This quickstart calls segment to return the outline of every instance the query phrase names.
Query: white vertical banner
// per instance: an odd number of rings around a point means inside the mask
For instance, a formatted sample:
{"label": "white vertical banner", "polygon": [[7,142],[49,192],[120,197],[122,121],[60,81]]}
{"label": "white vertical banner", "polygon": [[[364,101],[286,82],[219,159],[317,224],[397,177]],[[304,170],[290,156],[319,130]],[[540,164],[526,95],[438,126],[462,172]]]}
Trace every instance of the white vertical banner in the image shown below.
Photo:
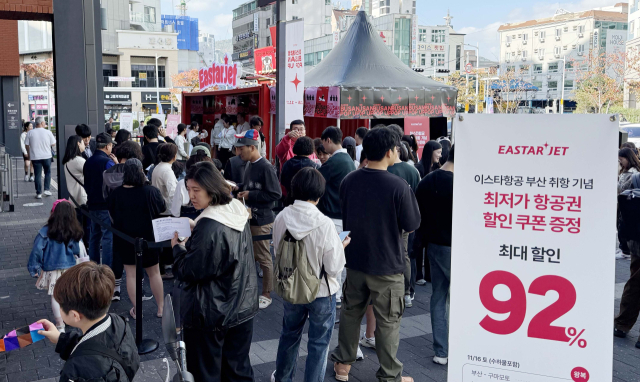
{"label": "white vertical banner", "polygon": [[130,132],[134,131],[133,130],[133,113],[120,113],[120,129],[128,130]]}
{"label": "white vertical banner", "polygon": [[259,13],[257,12],[255,13],[254,14],[254,27],[253,31],[256,35],[257,34],[259,33]]}
{"label": "white vertical banner", "polygon": [[304,57],[304,23],[301,18],[300,20],[290,21],[286,23],[286,67],[284,79],[285,83],[285,96],[284,125],[288,125],[292,120],[303,119],[304,113],[304,77],[305,75],[303,57]]}
{"label": "white vertical banner", "polygon": [[[607,29],[606,34],[606,54],[608,57],[613,56],[607,61],[611,63],[606,70],[607,74],[614,79],[620,75],[616,73],[614,66],[616,62],[624,62],[625,58],[623,55],[626,49],[627,31],[621,30],[615,30]],[[623,78],[617,78],[620,82]]]}
{"label": "white vertical banner", "polygon": [[418,25],[417,16],[413,15],[411,19],[411,64],[414,65],[417,63],[417,53]]}
{"label": "white vertical banner", "polygon": [[509,115],[465,114],[462,120],[456,121],[455,140],[455,170],[451,270],[448,381],[471,382],[490,380],[541,382],[555,381],[594,382],[611,382],[613,343],[612,339],[615,272],[616,198],[618,122],[610,122],[609,115]]}

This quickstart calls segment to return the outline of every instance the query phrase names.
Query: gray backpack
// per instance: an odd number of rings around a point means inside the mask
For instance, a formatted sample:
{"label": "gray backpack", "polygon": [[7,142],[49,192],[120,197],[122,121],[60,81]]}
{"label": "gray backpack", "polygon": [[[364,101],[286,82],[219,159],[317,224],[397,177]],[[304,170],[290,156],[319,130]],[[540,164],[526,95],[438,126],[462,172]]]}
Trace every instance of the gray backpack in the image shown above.
{"label": "gray backpack", "polygon": [[276,256],[276,261],[274,265],[275,291],[280,296],[286,301],[292,304],[308,304],[315,300],[321,285],[321,279],[324,278],[330,291],[327,274],[322,266],[320,277],[316,277],[309,262],[307,255],[305,246],[302,240],[296,240],[287,229],[277,249]]}

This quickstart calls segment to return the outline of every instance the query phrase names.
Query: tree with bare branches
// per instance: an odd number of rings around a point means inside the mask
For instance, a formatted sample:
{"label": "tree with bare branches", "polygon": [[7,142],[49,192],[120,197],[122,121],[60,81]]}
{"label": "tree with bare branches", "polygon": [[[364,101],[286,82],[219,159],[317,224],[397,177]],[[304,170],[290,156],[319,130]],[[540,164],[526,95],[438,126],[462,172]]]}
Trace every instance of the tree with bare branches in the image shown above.
{"label": "tree with bare branches", "polygon": [[26,75],[32,78],[36,78],[46,82],[47,81],[53,85],[54,81],[53,60],[54,59],[50,58],[38,63],[28,64],[22,64],[21,69],[25,71]]}

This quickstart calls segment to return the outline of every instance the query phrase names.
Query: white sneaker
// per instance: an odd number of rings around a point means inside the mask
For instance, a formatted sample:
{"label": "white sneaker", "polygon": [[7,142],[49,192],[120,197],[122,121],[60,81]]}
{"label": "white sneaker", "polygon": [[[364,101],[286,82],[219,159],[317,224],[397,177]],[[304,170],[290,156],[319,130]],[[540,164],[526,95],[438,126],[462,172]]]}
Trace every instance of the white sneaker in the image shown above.
{"label": "white sneaker", "polygon": [[29,174],[25,175],[24,180],[26,182],[30,181],[29,180],[29,175],[27,175]]}
{"label": "white sneaker", "polygon": [[426,284],[427,283],[425,279],[419,279],[421,280],[417,280],[416,283],[418,285],[422,286]]}
{"label": "white sneaker", "polygon": [[42,199],[42,194],[37,194],[36,197],[36,199]]}
{"label": "white sneaker", "polygon": [[51,196],[52,194],[49,190],[45,190],[44,193],[45,196]]}
{"label": "white sneaker", "polygon": [[615,252],[615,259],[620,259],[624,258],[622,250],[619,248],[617,248]]}
{"label": "white sneaker", "polygon": [[448,357],[443,357],[445,358],[434,356],[433,358],[433,362],[437,364],[444,365],[446,365],[448,362]]}
{"label": "white sneaker", "polygon": [[357,351],[357,355],[356,360],[363,360],[364,358],[363,352],[362,351],[360,347],[361,346],[358,346]]}
{"label": "white sneaker", "polygon": [[623,258],[626,259],[630,259],[631,257],[631,255],[629,254],[623,254]]}
{"label": "white sneaker", "polygon": [[409,294],[404,296],[405,308],[411,308],[412,306],[412,300]]}
{"label": "white sneaker", "polygon": [[29,181],[30,182],[34,182],[35,180],[34,176],[32,176],[34,175],[30,176]]}
{"label": "white sneaker", "polygon": [[271,375],[271,382],[276,382],[275,379],[275,369]]}
{"label": "white sneaker", "polygon": [[360,345],[365,346],[363,347],[371,348],[375,349],[376,345],[375,344],[375,337],[369,338],[368,338],[365,336],[364,336],[359,340]]}

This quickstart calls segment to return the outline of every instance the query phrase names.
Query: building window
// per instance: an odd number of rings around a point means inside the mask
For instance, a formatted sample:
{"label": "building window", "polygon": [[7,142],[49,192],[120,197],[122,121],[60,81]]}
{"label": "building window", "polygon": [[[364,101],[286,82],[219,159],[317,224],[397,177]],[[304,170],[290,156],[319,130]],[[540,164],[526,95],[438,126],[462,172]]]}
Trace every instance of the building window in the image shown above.
{"label": "building window", "polygon": [[269,36],[267,36],[266,39],[266,46],[270,46],[272,45],[271,41],[271,37]]}
{"label": "building window", "polygon": [[551,73],[557,73],[559,67],[558,62],[552,62],[554,63],[549,63],[548,72]]}
{"label": "building window", "polygon": [[505,52],[505,61],[508,62],[510,61],[510,54],[509,52]]}
{"label": "building window", "polygon": [[144,6],[144,21],[148,23],[156,23],[156,11],[155,7]]}
{"label": "building window", "polygon": [[304,65],[307,66],[313,66],[314,64],[314,53],[308,53],[304,55]]}
{"label": "building window", "polygon": [[437,66],[438,67],[444,67],[445,57],[444,53],[432,53],[431,56],[431,67]]}
{"label": "building window", "polygon": [[512,39],[512,38],[511,36],[507,36],[506,38],[506,42],[509,43],[511,43]]}
{"label": "building window", "polygon": [[43,79],[30,77],[25,73],[27,72],[23,72],[24,84],[24,86],[29,87],[40,87],[47,86],[47,81],[41,80]]}
{"label": "building window", "polygon": [[426,65],[426,54],[422,53],[421,55],[420,53],[420,66],[425,67]]}
{"label": "building window", "polygon": [[528,34],[523,34],[522,36],[522,40],[525,41],[529,40],[528,39]]}
{"label": "building window", "polygon": [[103,86],[106,87],[118,87],[118,83],[116,82],[109,82],[108,77],[113,76],[118,76],[117,64],[103,64]]}
{"label": "building window", "polygon": [[[131,65],[131,75],[135,78],[135,82],[132,83],[132,87],[156,87],[155,74],[155,65]],[[158,66],[159,87],[165,88],[165,66]]]}
{"label": "building window", "polygon": [[551,91],[556,91],[557,89],[557,81],[548,81],[548,89]]}
{"label": "building window", "polygon": [[565,80],[564,83],[564,89],[569,91],[573,90],[574,81],[572,80]]}
{"label": "building window", "polygon": [[298,4],[298,0],[292,0],[292,4],[294,5]]}
{"label": "building window", "polygon": [[531,82],[533,86],[537,87],[539,91],[542,87],[542,81],[540,80],[535,80]]}
{"label": "building window", "polygon": [[419,42],[427,42],[427,29],[421,29],[423,28],[419,29]]}
{"label": "building window", "polygon": [[455,70],[459,71],[461,68],[461,53],[462,49],[461,45],[457,45],[456,48],[456,68]]}
{"label": "building window", "polygon": [[271,20],[272,19],[268,18],[266,20],[266,25],[269,26],[271,25]]}
{"label": "building window", "polygon": [[434,30],[431,30],[431,42],[434,43],[445,43],[445,35],[446,31],[443,29],[438,29]]}
{"label": "building window", "polygon": [[331,0],[325,0],[325,5],[331,5]]}
{"label": "building window", "polygon": [[565,66],[565,70],[568,71],[573,71],[573,62],[570,61],[566,61]]}
{"label": "building window", "polygon": [[541,40],[545,38],[546,36],[546,32],[544,31],[540,31],[539,33],[539,37]]}
{"label": "building window", "polygon": [[585,45],[583,44],[581,45],[579,45],[578,48],[578,52],[580,53],[584,53],[585,47]]}
{"label": "building window", "polygon": [[541,48],[540,50],[539,48],[539,59],[543,60],[545,56],[545,49]]}
{"label": "building window", "polygon": [[556,38],[560,38],[562,33],[562,30],[560,28],[556,28],[558,29],[555,29],[555,36]]}
{"label": "building window", "polygon": [[525,50],[524,50],[520,53],[522,54],[522,58],[526,59],[528,55],[528,52]]}
{"label": "building window", "polygon": [[523,74],[528,75],[530,71],[530,65],[521,65],[520,68],[520,73]]}
{"label": "building window", "polygon": [[329,16],[325,16],[325,24],[330,24],[331,22],[331,17]]}
{"label": "building window", "polygon": [[515,72],[515,66],[513,65],[509,65],[511,66],[507,66],[506,69],[507,72]]}
{"label": "building window", "polygon": [[542,73],[542,64],[534,64],[533,67],[533,73],[536,74]]}

